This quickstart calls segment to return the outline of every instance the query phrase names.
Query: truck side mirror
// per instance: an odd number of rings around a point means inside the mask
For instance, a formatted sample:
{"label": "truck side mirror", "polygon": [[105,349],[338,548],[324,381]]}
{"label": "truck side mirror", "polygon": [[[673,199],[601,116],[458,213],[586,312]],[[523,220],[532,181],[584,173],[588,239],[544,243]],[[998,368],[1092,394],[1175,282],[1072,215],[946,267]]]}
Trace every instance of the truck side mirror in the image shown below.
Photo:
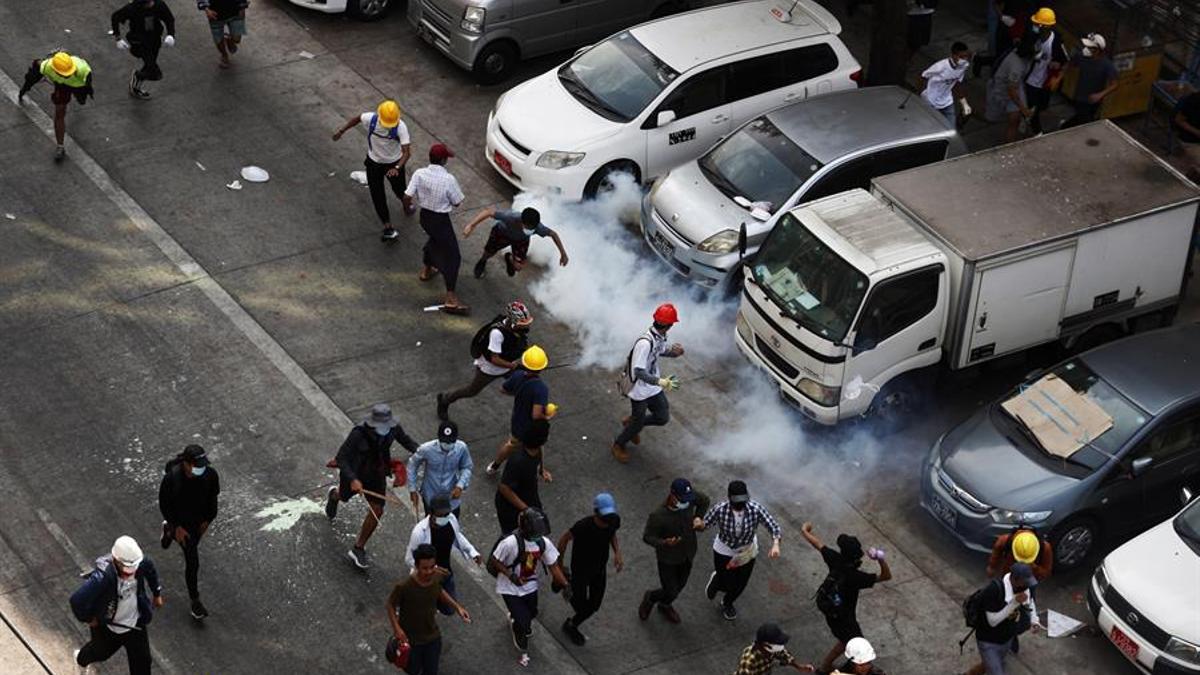
{"label": "truck side mirror", "polygon": [[1130,475],[1135,478],[1140,476],[1146,472],[1153,463],[1154,459],[1151,457],[1141,457],[1133,460],[1130,466]]}
{"label": "truck side mirror", "polygon": [[747,246],[747,228],[745,222],[742,222],[739,228],[737,245],[739,254],[739,260],[745,257]]}
{"label": "truck side mirror", "polygon": [[656,116],[656,128],[661,128],[673,122],[676,118],[676,113],[672,110],[659,110]]}

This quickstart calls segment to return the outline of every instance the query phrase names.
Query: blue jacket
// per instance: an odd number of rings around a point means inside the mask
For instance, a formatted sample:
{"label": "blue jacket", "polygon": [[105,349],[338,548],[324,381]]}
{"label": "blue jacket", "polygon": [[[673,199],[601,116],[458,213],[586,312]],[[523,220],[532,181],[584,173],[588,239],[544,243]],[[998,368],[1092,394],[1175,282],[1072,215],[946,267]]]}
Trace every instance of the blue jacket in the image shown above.
{"label": "blue jacket", "polygon": [[[409,492],[420,492],[423,500],[427,503],[434,497],[443,494],[449,496],[455,487],[466,489],[470,483],[473,471],[473,462],[466,443],[458,439],[450,452],[442,452],[439,442],[435,439],[419,446],[407,464]],[[451,498],[451,508],[459,508],[462,499]],[[424,468],[424,475],[418,479],[418,469]]]}
{"label": "blue jacket", "polygon": [[[82,586],[70,596],[70,603],[73,614],[80,621],[85,623],[97,619],[104,625],[108,625],[114,617],[117,609],[117,571],[110,554],[95,560],[95,569],[88,574]],[[136,572],[138,617],[137,628],[143,627],[151,621],[153,612],[150,598],[146,593],[147,584],[154,597],[161,595],[162,590],[155,566],[149,558],[144,557]]]}

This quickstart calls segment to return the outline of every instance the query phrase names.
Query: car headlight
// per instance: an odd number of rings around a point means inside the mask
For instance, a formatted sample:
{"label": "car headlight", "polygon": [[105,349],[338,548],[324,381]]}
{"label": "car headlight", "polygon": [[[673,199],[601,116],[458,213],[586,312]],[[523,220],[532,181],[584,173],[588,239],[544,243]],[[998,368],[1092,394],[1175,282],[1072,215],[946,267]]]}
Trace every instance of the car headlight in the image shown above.
{"label": "car headlight", "polygon": [[992,519],[996,522],[1002,524],[1025,524],[1037,523],[1045,520],[1051,516],[1052,511],[1040,511],[1024,512],[1000,509],[992,509],[989,513]]}
{"label": "car headlight", "polygon": [[461,26],[464,30],[478,34],[483,32],[484,23],[486,14],[486,9],[482,7],[469,6],[465,8]]}
{"label": "car headlight", "polygon": [[1110,585],[1104,566],[1102,564],[1097,567],[1094,573],[1093,578],[1101,596],[1105,595]]}
{"label": "car headlight", "polygon": [[820,405],[830,406],[836,405],[840,397],[841,387],[833,387],[822,384],[808,378],[804,378],[799,383],[797,387],[802,393]]}
{"label": "car headlight", "polygon": [[1189,663],[1200,664],[1200,646],[1181,639],[1177,637],[1171,637],[1166,644],[1165,651],[1170,656]]}
{"label": "car headlight", "polygon": [[747,320],[741,311],[738,311],[736,318],[736,329],[739,336],[748,344],[752,344],[752,330]]}
{"label": "car headlight", "polygon": [[733,251],[737,246],[739,233],[730,229],[726,229],[703,240],[697,247],[699,251],[707,253],[718,254],[724,254]]}
{"label": "car headlight", "polygon": [[565,168],[579,164],[585,158],[585,153],[567,152],[551,150],[545,152],[540,155],[536,163],[537,166],[554,170]]}

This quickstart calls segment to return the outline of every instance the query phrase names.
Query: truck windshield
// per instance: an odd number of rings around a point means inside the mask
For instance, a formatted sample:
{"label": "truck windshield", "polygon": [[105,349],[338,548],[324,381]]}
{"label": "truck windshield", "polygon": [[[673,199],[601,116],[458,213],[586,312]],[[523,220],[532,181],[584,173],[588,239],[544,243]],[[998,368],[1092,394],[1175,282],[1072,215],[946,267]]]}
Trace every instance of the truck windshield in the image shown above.
{"label": "truck windshield", "polygon": [[701,170],[713,185],[731,199],[739,195],[753,202],[766,202],[766,211],[773,211],[791,197],[822,165],[781,132],[766,116],[754,120],[717,145],[699,160]]}
{"label": "truck windshield", "polygon": [[840,257],[817,238],[791,213],[786,213],[778,222],[755,257],[753,271],[756,282],[784,312],[807,329],[833,342],[839,342],[844,338],[862,300],[868,285],[867,277]]}
{"label": "truck windshield", "polygon": [[571,95],[597,114],[616,121],[627,122],[633,119],[673,81],[679,74],[651,53],[626,30],[598,44],[562,66],[558,71],[559,80]]}

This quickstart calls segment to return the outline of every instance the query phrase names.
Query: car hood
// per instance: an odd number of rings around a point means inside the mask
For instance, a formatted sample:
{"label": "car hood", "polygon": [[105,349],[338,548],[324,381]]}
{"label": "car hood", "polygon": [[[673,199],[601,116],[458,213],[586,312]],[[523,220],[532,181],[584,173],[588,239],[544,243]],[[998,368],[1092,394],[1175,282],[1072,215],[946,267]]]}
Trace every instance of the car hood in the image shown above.
{"label": "car hood", "polygon": [[595,141],[614,134],[624,126],[604,118],[590,110],[573,97],[561,84],[554,69],[517,86],[506,93],[496,110],[497,121],[507,134],[523,145],[537,152],[552,150],[574,152],[582,150]]}
{"label": "car hood", "polygon": [[1173,519],[1169,519],[1121,546],[1107,556],[1104,562],[1104,569],[1112,586],[1141,614],[1168,633],[1195,643],[1200,643],[1200,623],[1197,619],[1196,610],[1200,603],[1200,558],[1174,530]]}
{"label": "car hood", "polygon": [[737,230],[742,222],[749,223],[753,220],[747,211],[728,198],[707,180],[699,168],[698,162],[691,161],[672,170],[661,178],[655,189],[652,205],[671,228],[690,241],[698,243],[723,230]]}
{"label": "car hood", "polygon": [[947,435],[942,444],[942,467],[957,484],[979,500],[994,507],[1023,511],[1041,510],[1047,500],[1077,484],[1079,480],[1052,471],[1027,455],[993,425],[986,407],[981,409]]}

